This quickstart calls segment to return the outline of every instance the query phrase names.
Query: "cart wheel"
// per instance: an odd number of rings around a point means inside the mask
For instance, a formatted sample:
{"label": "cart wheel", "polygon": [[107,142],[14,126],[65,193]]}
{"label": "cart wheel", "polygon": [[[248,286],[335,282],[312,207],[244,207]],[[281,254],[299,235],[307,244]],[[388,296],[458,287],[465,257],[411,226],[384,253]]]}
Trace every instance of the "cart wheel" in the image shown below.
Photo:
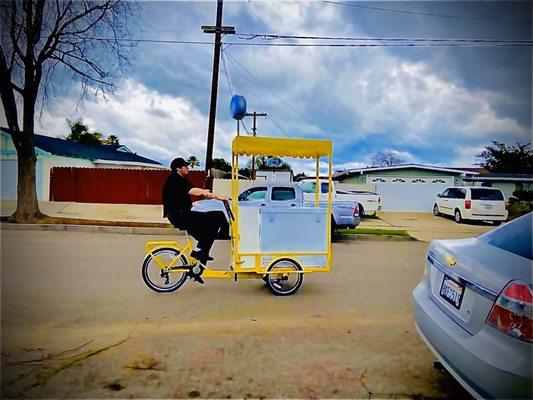
{"label": "cart wheel", "polygon": [[297,272],[283,273],[285,272],[267,274],[265,281],[266,281],[267,286],[272,293],[279,296],[288,296],[296,293],[302,284],[303,280],[303,273],[296,273],[302,270],[301,266],[293,260],[289,259],[280,259],[271,265],[268,270],[270,272],[274,272],[277,270],[288,270]]}
{"label": "cart wheel", "polygon": [[169,265],[176,257],[180,257],[178,261],[173,264],[176,266],[187,265],[187,261],[184,255],[176,248],[161,248],[146,256],[141,268],[142,277],[146,285],[151,289],[159,293],[172,292],[181,287],[185,282],[187,278],[187,271],[170,271],[166,272],[162,270],[159,264],[155,261],[154,257],[156,257],[166,265]]}

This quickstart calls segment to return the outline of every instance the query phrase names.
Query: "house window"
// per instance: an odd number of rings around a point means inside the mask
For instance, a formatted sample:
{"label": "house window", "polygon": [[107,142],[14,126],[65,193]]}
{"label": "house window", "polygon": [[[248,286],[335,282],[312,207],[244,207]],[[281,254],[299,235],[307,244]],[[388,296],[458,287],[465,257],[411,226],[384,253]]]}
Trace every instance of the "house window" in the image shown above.
{"label": "house window", "polygon": [[381,178],[375,178],[370,181],[372,182],[386,182],[386,180]]}
{"label": "house window", "polygon": [[406,180],[402,178],[396,178],[391,181],[394,183],[406,183]]}
{"label": "house window", "polygon": [[440,179],[435,179],[430,183],[437,184],[445,184],[446,182],[444,180]]}
{"label": "house window", "polygon": [[415,183],[426,183],[426,180],[419,178],[415,178],[417,179],[414,179],[410,182]]}

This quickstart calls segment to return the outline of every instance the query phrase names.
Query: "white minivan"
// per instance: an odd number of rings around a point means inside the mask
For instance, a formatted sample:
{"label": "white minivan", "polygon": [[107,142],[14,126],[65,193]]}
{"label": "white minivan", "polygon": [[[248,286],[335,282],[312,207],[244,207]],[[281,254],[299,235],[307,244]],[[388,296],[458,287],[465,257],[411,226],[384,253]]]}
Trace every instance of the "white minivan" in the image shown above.
{"label": "white minivan", "polygon": [[508,215],[505,197],[502,191],[496,188],[473,186],[466,186],[462,187],[451,187],[444,190],[441,194],[437,194],[433,208],[433,213],[436,217],[441,214],[453,216],[456,222],[459,223],[463,220],[476,220],[493,221],[496,225],[507,219]]}

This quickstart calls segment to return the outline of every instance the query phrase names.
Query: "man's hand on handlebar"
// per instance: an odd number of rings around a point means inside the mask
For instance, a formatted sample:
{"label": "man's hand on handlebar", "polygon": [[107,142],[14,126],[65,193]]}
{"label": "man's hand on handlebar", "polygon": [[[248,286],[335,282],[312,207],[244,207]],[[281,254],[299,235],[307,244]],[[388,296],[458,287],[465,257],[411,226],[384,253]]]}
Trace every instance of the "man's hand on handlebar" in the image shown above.
{"label": "man's hand on handlebar", "polygon": [[231,201],[231,198],[227,196],[219,195],[214,195],[214,197],[213,198],[218,200],[227,202]]}
{"label": "man's hand on handlebar", "polygon": [[208,191],[206,191],[205,197],[209,199],[215,199],[223,201],[228,201],[232,200],[230,198],[226,196],[220,195],[215,194]]}
{"label": "man's hand on handlebar", "polygon": [[229,201],[232,199],[229,197],[215,194],[206,189],[196,188],[192,188],[189,192],[189,194],[197,196],[203,196],[208,199],[215,199],[223,201]]}

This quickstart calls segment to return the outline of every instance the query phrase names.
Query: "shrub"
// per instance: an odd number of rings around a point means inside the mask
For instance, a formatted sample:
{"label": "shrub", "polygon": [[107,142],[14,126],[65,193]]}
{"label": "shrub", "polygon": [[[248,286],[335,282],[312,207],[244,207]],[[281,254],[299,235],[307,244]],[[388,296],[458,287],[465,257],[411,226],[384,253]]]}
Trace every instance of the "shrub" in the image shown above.
{"label": "shrub", "polygon": [[517,190],[512,194],[520,200],[525,201],[533,201],[533,190]]}

